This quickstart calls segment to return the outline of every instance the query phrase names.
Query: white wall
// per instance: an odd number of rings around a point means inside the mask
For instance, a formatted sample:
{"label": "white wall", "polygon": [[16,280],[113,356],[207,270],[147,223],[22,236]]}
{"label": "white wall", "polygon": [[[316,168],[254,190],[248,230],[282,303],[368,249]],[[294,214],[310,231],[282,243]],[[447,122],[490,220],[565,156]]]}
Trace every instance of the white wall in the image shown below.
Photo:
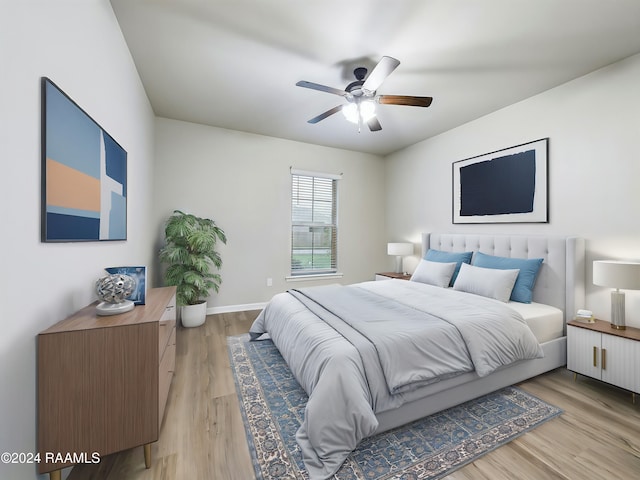
{"label": "white wall", "polygon": [[[587,255],[587,307],[602,319],[610,319],[609,289],[591,285],[592,261],[598,259],[640,259],[640,155],[638,145],[640,135],[640,54],[632,57],[396,153],[388,157],[386,164],[388,236],[399,237],[419,243],[421,231],[505,233],[575,234],[586,239]],[[549,136],[549,224],[451,225],[451,181],[452,163],[456,161]],[[627,292],[627,324],[640,327],[640,292]],[[406,263],[415,267],[417,256]]]}
{"label": "white wall", "polygon": [[[276,293],[295,287],[328,282],[286,282],[285,277],[290,274],[290,167],[330,173],[344,173],[339,183],[339,247],[338,268],[344,275],[340,282],[347,283],[372,279],[376,270],[386,266],[384,210],[384,165],[381,157],[172,120],[159,118],[156,122],[156,154],[154,215],[153,219],[159,247],[163,240],[163,224],[175,208],[212,219],[227,233],[228,243],[219,247],[223,262],[221,273],[223,281],[219,294],[212,295],[209,300],[209,310],[265,302]],[[266,278],[273,278],[273,287],[266,287]]]}
{"label": "white wall", "polygon": [[[150,262],[152,239],[149,219],[153,152],[153,114],[108,0],[0,0],[0,49],[2,87],[0,91],[0,155],[3,170],[0,176],[1,221],[0,260],[3,272],[0,288],[2,311],[2,333],[0,337],[0,452],[34,452],[36,448],[36,334],[95,299],[93,283],[109,265]],[[48,76],[84,109],[128,151],[128,240],[124,242],[45,244],[40,242],[40,76]],[[36,465],[9,465],[0,463],[0,479],[20,480],[36,478]]]}

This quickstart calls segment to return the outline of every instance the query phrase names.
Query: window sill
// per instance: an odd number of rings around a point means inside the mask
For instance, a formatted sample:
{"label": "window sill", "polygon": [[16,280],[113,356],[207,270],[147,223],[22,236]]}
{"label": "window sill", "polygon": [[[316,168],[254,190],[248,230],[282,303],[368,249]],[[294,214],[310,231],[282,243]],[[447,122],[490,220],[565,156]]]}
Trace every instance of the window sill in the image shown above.
{"label": "window sill", "polygon": [[343,277],[343,273],[331,273],[329,274],[312,274],[304,275],[288,276],[284,278],[288,282],[316,280],[338,279]]}

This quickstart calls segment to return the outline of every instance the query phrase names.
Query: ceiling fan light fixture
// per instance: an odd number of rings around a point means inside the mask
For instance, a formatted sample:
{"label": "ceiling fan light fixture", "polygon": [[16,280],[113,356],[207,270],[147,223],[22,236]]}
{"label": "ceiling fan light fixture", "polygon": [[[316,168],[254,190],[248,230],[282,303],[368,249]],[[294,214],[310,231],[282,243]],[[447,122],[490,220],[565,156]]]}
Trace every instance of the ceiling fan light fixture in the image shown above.
{"label": "ceiling fan light fixture", "polygon": [[359,114],[357,105],[354,103],[350,103],[342,108],[342,112],[345,118],[350,122],[357,124],[359,123]]}
{"label": "ceiling fan light fixture", "polygon": [[375,105],[372,100],[369,100],[360,102],[360,114],[364,123],[368,122],[371,118],[375,116]]}
{"label": "ceiling fan light fixture", "polygon": [[356,103],[351,103],[343,107],[342,111],[346,119],[351,123],[358,124],[361,122],[365,123],[375,116],[375,105],[373,101],[368,100]]}

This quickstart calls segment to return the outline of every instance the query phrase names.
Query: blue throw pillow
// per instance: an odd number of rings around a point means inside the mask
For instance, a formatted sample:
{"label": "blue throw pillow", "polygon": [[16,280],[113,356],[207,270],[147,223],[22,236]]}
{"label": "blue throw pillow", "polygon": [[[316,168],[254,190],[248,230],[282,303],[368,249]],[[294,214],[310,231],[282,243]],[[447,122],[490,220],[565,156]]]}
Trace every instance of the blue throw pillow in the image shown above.
{"label": "blue throw pillow", "polygon": [[514,269],[520,270],[513,289],[510,299],[522,303],[531,303],[532,299],[533,289],[543,260],[542,258],[526,259],[502,257],[484,254],[480,252],[476,252],[473,261],[473,265],[484,268],[505,269],[509,270]]}
{"label": "blue throw pillow", "polygon": [[449,286],[452,286],[455,282],[462,263],[470,264],[473,252],[448,252],[431,249],[429,249],[424,257],[425,260],[434,262],[449,263],[455,262],[457,264],[450,281]]}

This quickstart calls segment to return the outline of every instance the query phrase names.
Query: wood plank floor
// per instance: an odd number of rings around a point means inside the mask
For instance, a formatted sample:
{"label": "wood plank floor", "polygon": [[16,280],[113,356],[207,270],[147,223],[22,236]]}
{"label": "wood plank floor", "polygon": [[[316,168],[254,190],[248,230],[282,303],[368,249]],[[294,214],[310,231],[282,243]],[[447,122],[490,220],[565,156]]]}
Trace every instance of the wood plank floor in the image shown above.
{"label": "wood plank floor", "polygon": [[[209,315],[204,326],[192,329],[179,328],[177,338],[176,374],[173,381],[159,441],[152,445],[153,466],[146,471],[141,447],[105,457],[99,465],[78,465],[72,471],[68,480],[251,480],[255,478],[248,449],[227,353],[226,336],[247,332],[258,311]],[[640,395],[633,405],[630,393],[581,376],[574,381],[573,374],[565,369],[559,369],[521,384],[522,388],[544,400],[563,409],[565,413],[448,476],[447,480],[531,480],[554,479],[577,480],[613,479],[630,480],[640,478]]]}

